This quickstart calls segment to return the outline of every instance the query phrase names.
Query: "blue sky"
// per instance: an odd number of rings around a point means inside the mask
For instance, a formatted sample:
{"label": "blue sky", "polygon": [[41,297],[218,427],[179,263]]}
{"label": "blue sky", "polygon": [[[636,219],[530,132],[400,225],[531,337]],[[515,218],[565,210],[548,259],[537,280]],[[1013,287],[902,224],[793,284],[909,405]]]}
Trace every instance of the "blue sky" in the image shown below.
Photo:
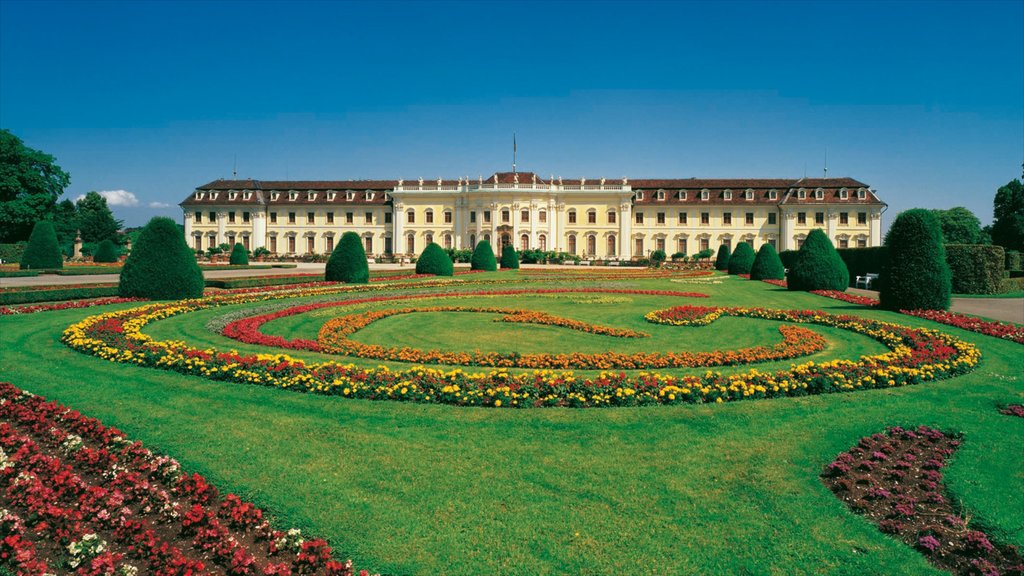
{"label": "blue sky", "polygon": [[904,208],[967,206],[988,224],[995,189],[1021,174],[1024,145],[1024,1],[979,2],[525,3],[23,2],[0,0],[0,123],[35,148],[51,153],[72,176],[68,198],[90,191],[124,191],[114,214],[137,226],[156,214],[181,218],[177,204],[199,184],[230,175],[236,158],[239,177],[267,179],[429,178],[486,175],[510,168],[512,132],[517,132],[520,169],[568,177],[794,177],[821,175],[827,148],[829,176],[850,176],[870,184],[890,206],[885,223]]}

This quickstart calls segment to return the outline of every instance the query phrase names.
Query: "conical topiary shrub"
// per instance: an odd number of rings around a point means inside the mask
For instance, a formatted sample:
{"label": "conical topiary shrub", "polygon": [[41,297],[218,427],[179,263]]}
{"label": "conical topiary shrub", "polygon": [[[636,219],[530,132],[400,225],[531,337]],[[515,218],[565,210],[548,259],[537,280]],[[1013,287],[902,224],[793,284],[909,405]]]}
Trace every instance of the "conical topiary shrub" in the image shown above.
{"label": "conical topiary shrub", "polygon": [[910,310],[917,309],[946,310],[950,307],[951,274],[947,261],[940,224],[934,214],[925,209],[912,209],[901,213],[897,216],[885,238],[884,244],[887,248],[888,257],[880,272],[879,283],[881,308],[889,310]]}
{"label": "conical topiary shrub", "polygon": [[471,270],[495,271],[497,268],[497,262],[492,247],[488,241],[479,241],[474,249],[471,259]]}
{"label": "conical topiary shrub", "polygon": [[809,233],[797,255],[795,263],[789,272],[787,282],[789,290],[809,291],[818,290],[830,290],[845,291],[849,282],[849,274],[846,266],[826,234],[820,229],[815,229]]}
{"label": "conical topiary shrub", "polygon": [[502,269],[519,269],[519,255],[511,245],[507,245],[503,247],[500,265]]}
{"label": "conical topiary shrub", "polygon": [[448,255],[438,244],[431,242],[422,252],[416,262],[416,274],[431,274],[441,276],[452,276],[454,270],[452,260]]}
{"label": "conical topiary shrub", "polygon": [[772,244],[764,243],[758,251],[750,271],[750,276],[752,280],[781,280],[785,279],[785,269],[781,259]]}
{"label": "conical topiary shrub", "polygon": [[230,265],[249,265],[248,252],[241,243],[236,243],[234,246],[230,255],[229,262]]}
{"label": "conical topiary shrub", "polygon": [[718,250],[715,266],[715,270],[727,270],[730,256],[731,255],[729,246],[723,243]]}
{"label": "conical topiary shrub", "polygon": [[120,254],[120,249],[109,238],[99,243],[93,256],[93,262],[100,263],[111,263],[118,261]]}
{"label": "conical topiary shrub", "polygon": [[358,234],[354,232],[345,232],[332,252],[326,265],[325,276],[326,281],[335,281],[349,283],[358,283],[363,284],[368,283],[369,277],[368,263],[363,244]]}
{"label": "conical topiary shrub", "polygon": [[63,257],[59,246],[55,229],[51,221],[38,221],[34,226],[30,236],[28,244],[20,260],[20,269],[50,269],[63,268]]}
{"label": "conical topiary shrub", "polygon": [[740,242],[729,258],[728,265],[728,273],[732,275],[745,274],[749,274],[756,256],[751,245],[746,242]]}
{"label": "conical topiary shrub", "polygon": [[193,250],[188,247],[182,231],[172,219],[156,216],[144,227],[121,271],[118,292],[121,297],[136,297],[161,300],[202,297],[204,286],[203,274],[196,261]]}

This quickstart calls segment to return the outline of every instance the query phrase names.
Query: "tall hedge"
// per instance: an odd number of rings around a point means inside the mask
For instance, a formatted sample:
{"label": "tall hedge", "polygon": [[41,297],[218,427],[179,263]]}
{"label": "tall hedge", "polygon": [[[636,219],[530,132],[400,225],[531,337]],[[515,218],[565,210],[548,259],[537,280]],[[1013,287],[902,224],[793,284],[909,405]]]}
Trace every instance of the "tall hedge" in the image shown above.
{"label": "tall hedge", "polygon": [[730,256],[728,263],[728,273],[732,275],[745,274],[750,274],[756,255],[751,245],[746,242],[740,242]]}
{"label": "tall hedge", "polygon": [[172,219],[156,216],[144,227],[122,269],[117,293],[123,297],[137,297],[159,300],[194,298],[203,296],[204,280],[193,251],[187,244],[181,230]]}
{"label": "tall hedge", "polygon": [[887,248],[883,246],[876,247],[854,248],[838,249],[837,251],[847,266],[850,278],[851,286],[855,283],[856,277],[871,274],[879,274],[884,266],[887,258]]}
{"label": "tall hedge", "polygon": [[431,242],[423,251],[418,258],[416,264],[416,274],[431,274],[441,276],[452,276],[454,271],[453,263],[448,255],[438,244]]}
{"label": "tall hedge", "polygon": [[229,261],[229,265],[249,265],[248,252],[241,243],[237,243],[233,246]]}
{"label": "tall hedge", "polygon": [[792,269],[796,262],[799,251],[790,249],[778,252],[778,256],[782,262],[785,269]]}
{"label": "tall hedge", "polygon": [[113,241],[109,239],[105,239],[99,243],[93,255],[93,262],[100,263],[108,263],[117,262],[120,255],[120,249],[115,245]]}
{"label": "tall hedge", "polygon": [[502,269],[519,269],[519,256],[514,247],[510,245],[507,245],[503,247],[500,264]]}
{"label": "tall hedge", "polygon": [[998,246],[971,244],[945,244],[946,262],[950,269],[951,275],[951,291],[960,294],[999,294],[1002,288],[1003,266],[1005,259],[1004,249]]}
{"label": "tall hedge", "polygon": [[55,229],[52,222],[43,220],[36,222],[31,233],[28,244],[20,260],[20,269],[57,269],[63,267],[63,257],[59,245]]}
{"label": "tall hedge", "polygon": [[492,247],[489,242],[482,240],[475,246],[471,259],[471,270],[497,271],[497,262]]}
{"label": "tall hedge", "polygon": [[729,246],[723,243],[718,250],[714,269],[723,271],[728,269],[728,264],[731,253]]}
{"label": "tall hedge", "polygon": [[1005,270],[1016,271],[1024,269],[1022,266],[1024,259],[1022,259],[1022,253],[1014,250],[1007,250],[1005,253]]}
{"label": "tall hedge", "polygon": [[808,235],[797,255],[795,263],[789,271],[787,282],[789,290],[803,291],[822,290],[830,290],[845,291],[849,282],[849,273],[845,264],[837,252],[828,236],[820,229],[814,229]]}
{"label": "tall hedge", "polygon": [[780,280],[785,279],[785,269],[781,259],[772,244],[764,243],[758,251],[750,270],[750,276],[752,280],[765,280],[769,279]]}
{"label": "tall hedge", "polygon": [[951,288],[951,272],[946,260],[946,254],[940,225],[934,214],[924,209],[911,209],[899,214],[888,231],[884,243],[888,250],[888,258],[879,278],[880,288],[880,306],[886,310],[919,309],[944,310],[949,309]]}
{"label": "tall hedge", "polygon": [[369,277],[368,263],[363,244],[358,234],[350,231],[343,234],[327,262],[325,272],[325,280],[363,284],[368,283]]}

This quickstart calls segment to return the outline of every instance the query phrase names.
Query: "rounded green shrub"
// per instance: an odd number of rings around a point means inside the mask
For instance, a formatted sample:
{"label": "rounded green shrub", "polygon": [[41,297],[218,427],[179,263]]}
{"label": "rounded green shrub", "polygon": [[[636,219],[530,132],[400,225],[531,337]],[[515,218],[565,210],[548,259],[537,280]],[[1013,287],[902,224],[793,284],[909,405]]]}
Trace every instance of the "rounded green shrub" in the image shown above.
{"label": "rounded green shrub", "polygon": [[728,264],[731,254],[729,246],[723,243],[718,250],[715,266],[715,270],[728,270]]}
{"label": "rounded green shrub", "polygon": [[933,213],[924,209],[912,209],[901,213],[897,216],[885,238],[884,244],[888,249],[888,258],[880,273],[880,307],[889,310],[912,310],[916,309],[945,310],[950,307],[951,283],[951,273],[947,261],[941,226]]}
{"label": "rounded green shrub", "polygon": [[438,244],[431,242],[422,252],[416,262],[416,274],[431,274],[441,276],[452,276],[454,271],[452,260],[448,255]]}
{"label": "rounded green shrub", "polygon": [[99,243],[93,255],[93,261],[97,263],[108,263],[117,262],[120,255],[120,250],[114,242],[109,239],[106,239]]}
{"label": "rounded green shrub", "polygon": [[160,300],[195,298],[202,296],[204,287],[204,279],[191,248],[187,245],[182,231],[172,219],[156,216],[144,227],[122,269],[117,293],[123,297],[136,297]]}
{"label": "rounded green shrub", "polygon": [[506,245],[503,249],[500,264],[502,269],[519,269],[519,256],[515,249],[510,245]]}
{"label": "rounded green shrub", "polygon": [[236,243],[232,249],[229,260],[229,265],[248,265],[249,261],[248,250],[240,243]]}
{"label": "rounded green shrub", "polygon": [[325,280],[342,282],[363,284],[368,283],[369,277],[368,263],[363,244],[358,234],[350,231],[343,234],[340,240],[334,249],[326,265]]}
{"label": "rounded green shrub", "polygon": [[471,270],[497,271],[497,262],[492,247],[489,242],[483,240],[478,242],[472,254],[471,261]]}
{"label": "rounded green shrub", "polygon": [[728,273],[732,275],[749,274],[756,256],[751,245],[746,242],[740,242],[729,258],[728,265]]}
{"label": "rounded green shrub", "polygon": [[63,257],[59,245],[55,229],[52,222],[46,221],[38,221],[34,226],[30,236],[28,244],[20,260],[20,269],[52,269],[63,268]]}
{"label": "rounded green shrub", "polygon": [[802,247],[798,252],[793,266],[790,270],[787,280],[789,290],[802,291],[825,290],[845,291],[849,283],[849,275],[848,270],[844,262],[825,233],[820,229],[814,229],[808,235]]}
{"label": "rounded green shrub", "polygon": [[665,251],[661,250],[656,250],[651,253],[650,258],[651,263],[656,267],[660,267],[664,263],[667,258]]}
{"label": "rounded green shrub", "polygon": [[752,280],[765,280],[770,279],[777,280],[781,280],[785,279],[785,269],[781,259],[772,244],[764,243],[758,251],[750,270],[750,276]]}

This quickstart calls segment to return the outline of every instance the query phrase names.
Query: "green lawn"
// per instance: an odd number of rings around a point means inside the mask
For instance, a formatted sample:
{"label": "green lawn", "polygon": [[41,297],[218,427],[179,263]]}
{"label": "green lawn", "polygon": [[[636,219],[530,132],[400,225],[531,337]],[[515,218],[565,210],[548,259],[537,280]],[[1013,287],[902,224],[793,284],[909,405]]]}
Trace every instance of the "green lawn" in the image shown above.
{"label": "green lawn", "polygon": [[[960,378],[899,389],[716,405],[633,408],[500,410],[350,400],[224,383],[106,362],[71,351],[58,342],[63,327],[98,310],[76,310],[0,318],[2,379],[72,406],[170,454],[223,488],[252,499],[287,524],[328,538],[341,555],[351,556],[359,567],[395,574],[701,573],[936,574],[921,555],[847,510],[817,479],[823,466],[862,437],[890,426],[925,424],[964,433],[964,443],[947,470],[947,483],[974,519],[1010,543],[1024,545],[1024,463],[1024,420],[998,414],[997,405],[1024,400],[1024,349],[1019,345],[896,314],[874,311],[811,295],[790,293],[765,284],[735,280],[709,286],[649,280],[593,283],[600,286],[707,292],[713,299],[669,302],[821,309],[938,328],[980,345],[984,357],[975,372]],[[772,322],[725,318],[706,328],[654,327],[635,316],[666,304],[655,297],[629,296],[631,303],[577,304],[554,298],[503,300],[501,306],[541,309],[569,317],[647,331],[659,347],[740,347],[780,338]],[[364,342],[445,344],[445,338],[425,335],[447,327],[447,344],[460,349],[508,327],[480,318],[463,326],[468,314],[419,314],[387,319],[356,334]],[[164,320],[147,327],[147,333],[226,348],[253,349],[209,332],[204,323],[231,310],[227,306]],[[529,335],[558,350],[593,344],[598,337],[550,327],[515,326],[507,340],[518,345]],[[852,357],[882,349],[869,338],[814,326],[834,344],[816,357]],[[331,316],[310,314],[272,323],[266,332],[305,335]],[[493,299],[477,299],[483,305],[500,305]]]}

